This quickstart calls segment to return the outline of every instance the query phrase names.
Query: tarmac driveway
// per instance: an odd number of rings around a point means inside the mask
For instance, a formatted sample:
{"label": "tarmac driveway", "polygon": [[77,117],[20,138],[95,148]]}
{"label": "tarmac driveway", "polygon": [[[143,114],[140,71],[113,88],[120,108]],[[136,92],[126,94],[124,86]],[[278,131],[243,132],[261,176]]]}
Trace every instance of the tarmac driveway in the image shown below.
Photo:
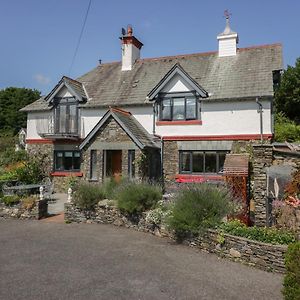
{"label": "tarmac driveway", "polygon": [[169,240],[130,230],[107,225],[79,224],[62,224],[40,221],[28,221],[0,220],[0,299],[6,300],[13,299],[165,299],[273,299],[282,299],[280,292],[283,276],[258,270],[222,259],[218,259],[215,255],[202,252],[180,245],[174,245]]}

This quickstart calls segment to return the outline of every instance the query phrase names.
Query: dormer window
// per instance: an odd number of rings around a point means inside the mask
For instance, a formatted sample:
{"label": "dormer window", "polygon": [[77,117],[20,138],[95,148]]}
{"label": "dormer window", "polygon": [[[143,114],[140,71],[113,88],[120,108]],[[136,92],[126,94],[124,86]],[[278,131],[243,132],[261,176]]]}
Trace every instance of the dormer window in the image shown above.
{"label": "dormer window", "polygon": [[58,103],[55,109],[55,117],[56,121],[55,123],[56,127],[55,129],[56,133],[61,134],[77,134],[78,132],[78,101],[73,97],[66,97],[59,99],[55,99]]}
{"label": "dormer window", "polygon": [[162,121],[179,121],[196,120],[198,116],[197,110],[197,102],[195,97],[194,96],[176,97],[169,97],[167,96],[162,99],[160,107],[160,118],[158,118]]}

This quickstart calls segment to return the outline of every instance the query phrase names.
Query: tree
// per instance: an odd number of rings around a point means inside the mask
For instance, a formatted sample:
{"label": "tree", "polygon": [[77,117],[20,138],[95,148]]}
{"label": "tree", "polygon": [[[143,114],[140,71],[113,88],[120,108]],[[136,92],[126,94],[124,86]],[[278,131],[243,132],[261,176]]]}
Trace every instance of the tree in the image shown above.
{"label": "tree", "polygon": [[282,74],[281,82],[278,88],[275,93],[275,103],[277,112],[282,112],[290,119],[294,121],[300,125],[300,58],[298,58],[295,63],[295,67],[288,66],[286,71]]}
{"label": "tree", "polygon": [[29,104],[40,98],[40,91],[24,88],[9,87],[0,91],[0,135],[5,133],[16,134],[21,127],[26,127],[26,113],[19,111],[20,109]]}

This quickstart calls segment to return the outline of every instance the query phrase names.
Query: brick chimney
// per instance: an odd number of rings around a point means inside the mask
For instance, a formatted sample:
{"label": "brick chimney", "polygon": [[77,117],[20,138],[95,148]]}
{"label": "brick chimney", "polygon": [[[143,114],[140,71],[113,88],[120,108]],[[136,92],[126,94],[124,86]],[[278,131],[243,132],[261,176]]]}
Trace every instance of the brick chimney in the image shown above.
{"label": "brick chimney", "polygon": [[217,39],[219,43],[219,57],[231,56],[235,56],[237,52],[238,34],[230,29],[229,18],[230,15],[226,9],[225,13],[226,21],[226,26],[224,31],[217,36]]}
{"label": "brick chimney", "polygon": [[136,60],[140,58],[140,49],[141,49],[143,45],[138,39],[133,36],[133,30],[131,26],[127,26],[127,30],[126,34],[125,31],[122,37],[120,37],[122,44],[122,71],[127,71],[132,70],[134,64]]}

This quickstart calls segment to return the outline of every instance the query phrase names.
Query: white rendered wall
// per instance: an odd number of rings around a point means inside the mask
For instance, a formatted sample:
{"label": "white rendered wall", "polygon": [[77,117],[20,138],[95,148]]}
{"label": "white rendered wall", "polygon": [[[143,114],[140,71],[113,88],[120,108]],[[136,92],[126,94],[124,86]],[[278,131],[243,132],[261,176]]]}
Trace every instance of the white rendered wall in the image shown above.
{"label": "white rendered wall", "polygon": [[86,109],[82,108],[80,109],[81,121],[80,119],[81,127],[81,137],[83,138],[87,136],[88,134],[100,120],[108,109],[102,108]]}
{"label": "white rendered wall", "polygon": [[[225,102],[201,102],[201,114],[202,125],[180,125],[176,126],[172,125],[165,126],[156,126],[156,134],[164,136],[185,136],[198,135],[203,136],[226,135],[237,135],[260,134],[260,115],[257,111],[258,108],[255,100],[251,101],[246,101]],[[270,101],[261,101],[263,105],[263,134],[271,134],[271,116]]]}
{"label": "white rendered wall", "polygon": [[73,97],[73,95],[68,91],[69,90],[65,87],[61,88],[60,91],[55,95],[58,97]]}
{"label": "white rendered wall", "polygon": [[160,91],[168,93],[173,92],[187,92],[191,90],[192,90],[192,88],[182,77],[177,74],[164,86],[164,88]]}
{"label": "white rendered wall", "polygon": [[45,112],[29,112],[27,118],[27,139],[42,139],[42,138],[38,133],[38,128],[43,129],[44,127],[45,131],[48,127],[49,121],[51,119],[52,115],[52,111],[49,111]]}

